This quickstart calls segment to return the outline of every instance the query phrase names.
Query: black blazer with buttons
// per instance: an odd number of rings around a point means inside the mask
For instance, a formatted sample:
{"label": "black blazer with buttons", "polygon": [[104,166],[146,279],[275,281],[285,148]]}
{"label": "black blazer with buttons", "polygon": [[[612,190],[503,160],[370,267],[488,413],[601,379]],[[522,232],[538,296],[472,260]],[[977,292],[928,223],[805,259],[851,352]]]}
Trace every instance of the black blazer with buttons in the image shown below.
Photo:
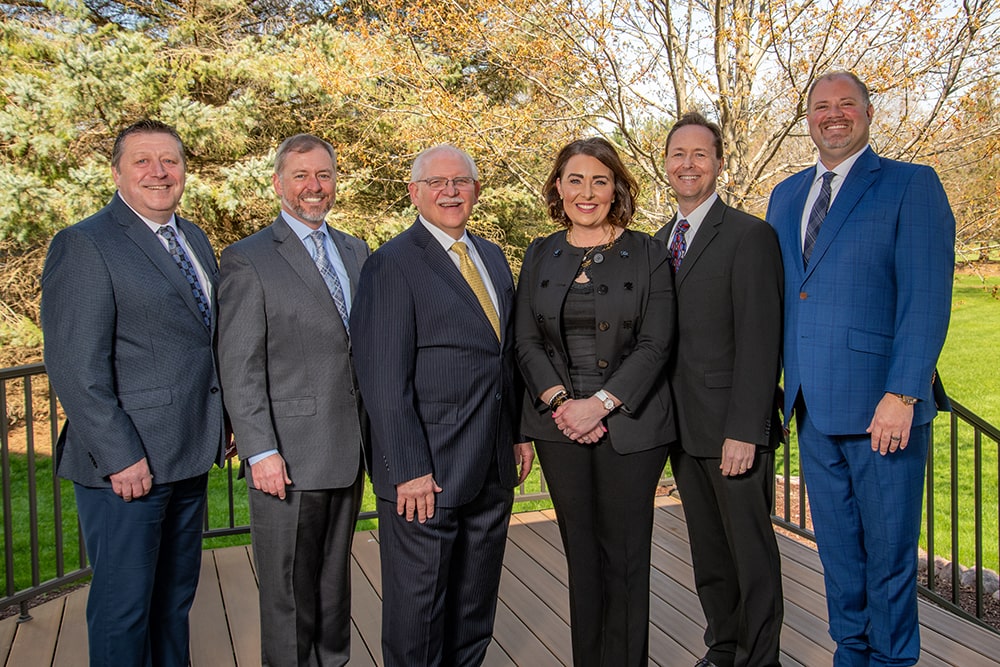
{"label": "black blazer with buttons", "polygon": [[[666,246],[641,232],[626,230],[612,248],[600,253],[604,261],[594,261],[589,270],[595,289],[595,365],[603,374],[603,388],[624,403],[605,420],[614,449],[621,454],[642,451],[670,443],[677,437],[669,386],[663,376],[674,343],[676,311],[672,277]],[[581,264],[585,250],[568,245],[564,230],[533,242],[526,251],[519,280],[515,310],[516,345],[518,361],[527,386],[521,424],[523,435],[539,440],[569,441],[556,427],[547,405],[539,400],[540,393],[560,383],[572,392],[568,360],[561,323],[564,300]]]}

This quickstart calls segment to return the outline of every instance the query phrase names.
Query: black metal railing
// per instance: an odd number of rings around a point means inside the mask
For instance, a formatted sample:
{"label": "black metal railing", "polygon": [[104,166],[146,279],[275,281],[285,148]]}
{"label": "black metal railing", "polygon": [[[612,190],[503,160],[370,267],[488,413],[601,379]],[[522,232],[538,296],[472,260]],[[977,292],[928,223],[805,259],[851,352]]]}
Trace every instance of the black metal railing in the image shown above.
{"label": "black metal railing", "polygon": [[[53,454],[58,437],[61,415],[42,363],[0,369],[0,401],[4,409],[0,423],[0,463],[2,467],[2,525],[4,548],[2,581],[4,586],[0,599],[0,610],[19,604],[21,620],[28,620],[28,602],[33,598],[81,581],[91,575],[77,521],[72,484],[58,478]],[[209,501],[204,524],[204,539],[222,538],[249,533],[245,482],[239,479],[232,460],[223,469],[213,468],[210,475]],[[517,503],[548,499],[547,485],[541,474],[519,487]],[[365,510],[359,517],[359,522],[376,518],[375,510]],[[222,486],[227,490],[221,502],[211,490]],[[54,552],[52,557],[42,558],[43,552]]]}
{"label": "black metal railing", "polygon": [[[61,418],[42,363],[0,370],[0,398],[4,413],[0,423],[0,462],[2,469],[3,590],[0,599],[0,610],[20,604],[21,618],[28,619],[28,600],[82,580],[91,574],[77,523],[72,484],[57,478],[53,456]],[[984,533],[995,534],[1000,518],[997,503],[985,503],[984,498],[997,498],[997,479],[1000,475],[1000,430],[954,401],[950,419],[938,418],[935,429],[939,434],[946,431],[949,445],[948,486],[949,519],[944,523],[950,534],[949,550],[939,552],[937,545],[935,454],[941,454],[932,435],[927,474],[925,534],[928,554],[948,554],[952,563],[961,562],[960,553],[965,546],[960,537],[960,525],[973,524],[974,609],[966,610],[960,606],[962,567],[952,567],[948,577],[951,593],[942,594],[932,555],[920,591],[955,613],[981,624],[985,596],[983,568],[997,569],[997,564],[984,562]],[[204,527],[206,540],[249,533],[246,506],[246,490],[231,461],[224,469],[213,469],[210,488],[225,487],[224,500],[210,492]],[[789,442],[780,450],[776,470],[776,499],[780,508],[773,518],[775,525],[811,540],[806,489],[796,483],[797,460]],[[974,499],[972,508],[961,506],[959,452],[971,447],[974,464]],[[524,502],[549,498],[544,476],[538,475],[530,487],[521,485],[516,501]],[[375,519],[375,511],[364,511],[358,521]],[[42,552],[54,552],[54,557],[41,558]]]}
{"label": "black metal railing", "polygon": [[[927,557],[918,588],[921,594],[957,615],[994,631],[998,629],[984,622],[984,601],[989,594],[984,584],[984,571],[1000,569],[996,561],[984,562],[984,532],[990,530],[1000,552],[1000,537],[997,533],[1000,522],[1000,505],[996,502],[1000,489],[1000,430],[952,399],[952,412],[938,417],[932,430],[926,470],[924,533]],[[772,517],[775,525],[814,542],[815,538],[809,521],[807,488],[797,478],[797,458],[792,455],[792,442],[786,442],[778,454],[776,469],[776,512]],[[948,444],[947,457],[949,464],[947,470],[948,515],[944,521],[937,517],[939,479],[935,463],[945,455],[938,443],[945,440]],[[962,454],[971,447],[973,460],[972,507],[965,501],[962,492],[963,481],[968,484],[967,471],[962,469]],[[963,526],[968,527],[971,522],[973,537],[973,563],[964,563],[961,555],[970,551],[961,537]],[[947,530],[950,540],[946,551],[937,545],[937,530],[942,524]],[[937,573],[936,561],[945,555],[946,583]],[[990,488],[992,503],[985,502]],[[965,600],[971,594],[971,603]]]}

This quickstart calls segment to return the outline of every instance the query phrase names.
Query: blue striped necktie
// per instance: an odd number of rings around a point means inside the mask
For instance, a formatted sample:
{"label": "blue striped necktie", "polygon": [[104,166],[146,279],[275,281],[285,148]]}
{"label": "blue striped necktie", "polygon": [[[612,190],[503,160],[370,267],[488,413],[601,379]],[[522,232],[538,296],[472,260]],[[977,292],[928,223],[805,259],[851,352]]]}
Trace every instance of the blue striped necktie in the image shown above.
{"label": "blue striped necktie", "polygon": [[807,267],[820,229],[829,209],[831,198],[831,182],[836,173],[828,171],[822,175],[823,182],[818,196],[810,212],[807,224],[802,254],[803,258],[803,266]]}
{"label": "blue striped necktie", "polygon": [[168,225],[162,225],[157,232],[166,240],[168,249],[175,262],[182,271],[189,285],[205,326],[211,329],[211,312],[208,300],[198,278],[196,270],[183,248],[178,242],[173,228]]}
{"label": "blue striped necktie", "polygon": [[325,235],[323,231],[317,230],[308,234],[315,246],[316,252],[314,260],[326,284],[344,324],[345,330],[349,333],[349,313],[347,307],[346,300],[341,283],[327,255],[324,240]]}

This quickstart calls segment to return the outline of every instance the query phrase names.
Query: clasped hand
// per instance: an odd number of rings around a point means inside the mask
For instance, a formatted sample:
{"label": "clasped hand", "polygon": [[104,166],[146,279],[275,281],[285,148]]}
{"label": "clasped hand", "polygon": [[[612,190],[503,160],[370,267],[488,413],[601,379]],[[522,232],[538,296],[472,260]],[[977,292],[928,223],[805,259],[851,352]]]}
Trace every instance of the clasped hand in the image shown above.
{"label": "clasped hand", "polygon": [[570,439],[585,444],[597,443],[607,431],[601,420],[608,414],[599,399],[592,397],[584,399],[571,399],[566,401],[553,412],[552,416],[558,428]]}

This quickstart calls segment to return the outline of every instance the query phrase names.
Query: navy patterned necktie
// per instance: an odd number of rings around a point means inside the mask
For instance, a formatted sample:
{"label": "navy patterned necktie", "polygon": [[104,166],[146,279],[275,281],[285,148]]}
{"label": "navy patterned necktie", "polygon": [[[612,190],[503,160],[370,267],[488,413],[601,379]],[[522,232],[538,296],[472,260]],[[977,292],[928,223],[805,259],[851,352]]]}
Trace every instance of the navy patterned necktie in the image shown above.
{"label": "navy patterned necktie", "polygon": [[337,309],[341,317],[346,330],[349,335],[349,313],[347,307],[346,300],[341,283],[327,255],[324,240],[324,231],[317,230],[308,234],[315,246],[316,252],[314,260],[330,292]]}
{"label": "navy patterned necktie", "polygon": [[807,267],[820,229],[829,209],[831,198],[831,182],[836,173],[828,171],[821,176],[823,180],[819,194],[810,212],[807,224],[802,254],[803,258],[803,266]]}
{"label": "navy patterned necktie", "polygon": [[675,274],[678,269],[686,253],[687,248],[686,239],[686,233],[689,229],[690,225],[686,219],[681,219],[677,224],[675,230],[670,246],[671,261]]}
{"label": "navy patterned necktie", "polygon": [[189,285],[205,326],[211,329],[211,316],[210,305],[200,282],[195,268],[183,248],[178,242],[173,228],[168,225],[162,225],[157,232],[166,240],[169,253],[184,275]]}

